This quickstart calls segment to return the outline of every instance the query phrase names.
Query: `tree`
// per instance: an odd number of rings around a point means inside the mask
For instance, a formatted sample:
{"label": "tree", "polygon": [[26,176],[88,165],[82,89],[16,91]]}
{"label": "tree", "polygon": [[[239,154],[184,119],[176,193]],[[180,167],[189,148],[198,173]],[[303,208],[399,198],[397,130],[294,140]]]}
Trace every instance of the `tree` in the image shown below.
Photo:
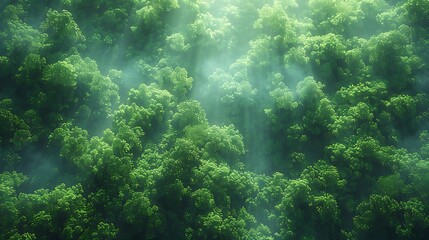
{"label": "tree", "polygon": [[297,43],[297,36],[296,32],[301,30],[294,25],[298,24],[292,21],[288,16],[286,12],[289,8],[293,8],[297,6],[293,1],[285,1],[286,3],[279,1],[274,1],[273,6],[265,5],[259,10],[259,18],[255,21],[254,28],[261,29],[261,33],[270,36],[274,37],[278,41],[279,45],[283,45],[282,47],[292,46]]}
{"label": "tree", "polygon": [[0,129],[0,148],[1,170],[10,169],[14,169],[15,165],[21,158],[19,155],[20,151],[25,144],[32,142],[32,136],[30,128],[28,124],[22,119],[9,110],[4,109],[0,108],[0,125],[2,126]]}
{"label": "tree", "polygon": [[12,19],[7,22],[7,28],[5,32],[4,36],[0,35],[3,39],[5,47],[6,52],[8,56],[14,56],[13,60],[15,64],[20,62],[24,57],[31,53],[37,53],[43,49],[46,45],[47,35],[32,27],[19,19]]}
{"label": "tree", "polygon": [[397,164],[393,157],[392,149],[388,147],[379,145],[381,143],[371,137],[365,137],[350,141],[344,144],[340,143],[335,143],[326,147],[326,151],[329,158],[329,163],[330,163],[337,168],[341,178],[345,180],[346,184],[344,189],[348,194],[352,194],[353,198],[359,198],[368,195],[372,190],[372,188],[367,186],[373,186],[379,176],[391,173]]}
{"label": "tree", "polygon": [[426,239],[429,234],[429,134],[426,128],[429,120],[428,55],[428,3],[424,0],[153,0],[44,0],[0,0],[0,83],[0,239],[264,239]]}
{"label": "tree", "polygon": [[132,162],[130,156],[116,156],[113,147],[108,144],[98,137],[94,137],[90,140],[89,144],[90,148],[89,152],[91,161],[88,163],[91,170],[87,180],[91,187],[92,188],[101,188],[106,190],[110,192],[118,192],[130,179],[130,175],[132,168]]}
{"label": "tree", "polygon": [[428,16],[429,12],[429,5],[426,1],[416,0],[408,0],[404,5],[405,8],[407,12],[408,20],[413,27],[415,28],[417,35],[418,36],[424,37],[425,36],[424,32],[428,30],[429,26],[428,24],[429,20]]}
{"label": "tree", "polygon": [[411,96],[407,95],[399,95],[392,98],[385,102],[388,113],[392,116],[395,127],[400,131],[403,135],[412,134],[416,131],[417,127],[416,119],[417,111],[417,100]]}
{"label": "tree", "polygon": [[145,0],[135,1],[138,9],[136,13],[139,20],[146,25],[145,28],[152,28],[161,24],[162,24],[163,18],[165,14],[172,10],[180,7],[180,6],[177,0],[159,0],[152,2]]}
{"label": "tree", "polygon": [[369,60],[372,66],[373,74],[382,78],[385,79],[389,90],[396,92],[400,92],[413,86],[415,82],[413,75],[421,66],[421,59],[415,55],[413,47],[410,43],[409,34],[410,30],[408,26],[402,25],[398,29],[383,33],[373,37],[368,41],[369,55]]}
{"label": "tree", "polygon": [[304,48],[306,52],[306,55],[310,56],[310,63],[314,77],[329,87],[328,92],[336,91],[347,79],[343,79],[341,73],[342,69],[346,68],[346,47],[344,39],[341,35],[338,35],[331,33],[324,35],[314,36],[306,38],[304,44]]}
{"label": "tree", "polygon": [[221,162],[226,162],[230,164],[235,164],[238,159],[243,155],[245,151],[243,141],[243,137],[239,133],[232,124],[228,126],[221,127],[217,126],[212,126],[208,128],[202,133],[205,139],[201,142],[194,136],[190,135],[193,129],[189,128],[186,132],[186,136],[192,140],[198,146],[204,149],[206,156],[214,159]]}
{"label": "tree", "polygon": [[159,120],[165,119],[169,117],[171,113],[171,108],[173,107],[172,96],[169,92],[165,90],[161,90],[158,85],[154,84],[148,85],[142,84],[136,89],[130,89],[127,102],[130,104],[135,103],[136,105],[151,109],[155,112]]}
{"label": "tree", "polygon": [[23,64],[19,67],[18,72],[17,81],[19,85],[19,88],[25,89],[29,88],[33,90],[30,92],[41,91],[42,85],[42,79],[43,71],[46,66],[46,59],[38,54],[31,53],[24,60]]}
{"label": "tree", "polygon": [[74,126],[70,123],[63,123],[59,128],[55,129],[53,133],[49,137],[49,145],[56,150],[59,149],[59,154],[64,160],[62,167],[69,171],[75,167],[83,170],[87,170],[88,162],[86,162],[88,159],[88,147],[89,143],[88,136],[88,132],[78,127]]}
{"label": "tree", "polygon": [[173,115],[172,119],[171,124],[174,129],[178,131],[183,131],[186,127],[190,126],[201,125],[207,125],[208,123],[204,110],[199,102],[194,100],[189,100],[191,101],[187,101],[180,103],[177,107],[177,112]]}
{"label": "tree", "polygon": [[335,95],[335,100],[336,98],[338,104],[346,106],[355,105],[361,102],[369,104],[379,110],[381,110],[382,106],[382,100],[387,99],[388,93],[387,87],[385,82],[381,81],[367,81],[365,82],[351,85],[347,87],[343,87],[337,91]]}
{"label": "tree", "polygon": [[170,49],[175,52],[184,52],[188,51],[191,46],[190,44],[186,43],[184,35],[181,33],[174,33],[169,36],[166,37],[167,47],[168,45]]}
{"label": "tree", "polygon": [[334,122],[329,126],[330,131],[332,132],[333,136],[339,139],[344,138],[355,136],[369,136],[377,139],[381,139],[379,129],[372,109],[367,104],[363,102],[359,102],[357,105],[350,107],[344,115],[338,115],[334,118]]}
{"label": "tree", "polygon": [[133,229],[128,229],[134,234],[127,233],[128,235],[133,236],[144,236],[148,239],[156,239],[162,232],[163,221],[159,212],[159,207],[153,204],[150,200],[145,192],[136,192],[132,194],[131,199],[128,199],[124,206],[124,216],[126,219],[126,221],[134,226],[144,226]]}
{"label": "tree", "polygon": [[403,214],[404,218],[403,223],[397,230],[398,235],[405,239],[424,239],[426,234],[429,229],[429,220],[426,214],[427,208],[422,202],[416,199],[411,199],[406,202],[402,202],[401,205],[404,213]]}
{"label": "tree", "polygon": [[17,195],[16,188],[23,184],[28,178],[24,174],[15,172],[2,172],[0,175],[0,213],[0,229],[2,229],[0,236],[5,239],[17,234],[18,229],[16,228],[19,222],[19,211],[17,208],[17,204],[18,200]]}
{"label": "tree", "polygon": [[63,183],[51,191],[40,189],[31,194],[20,194],[18,197],[17,208],[22,217],[20,223],[24,232],[30,232],[35,234],[38,239],[58,238],[73,239],[83,236],[89,227],[90,221],[90,211],[87,204],[86,199],[82,196],[83,192],[82,186],[78,185],[67,188]]}
{"label": "tree", "polygon": [[45,90],[41,93],[39,93],[38,98],[34,104],[38,107],[44,112],[64,114],[70,109],[74,109],[73,108],[77,101],[75,93],[77,85],[77,76],[76,71],[73,65],[65,61],[59,61],[45,67],[43,71],[43,75],[42,79],[44,84],[43,89]]}
{"label": "tree", "polygon": [[114,108],[117,107],[119,100],[118,90],[119,90],[118,86],[108,77],[103,76],[99,71],[97,63],[93,60],[89,58],[83,58],[79,55],[73,55],[66,58],[65,61],[73,66],[76,76],[76,90],[75,94],[77,99],[76,105],[73,110],[79,123],[83,126],[88,126],[88,128],[96,128],[90,123],[95,122],[99,124],[107,118],[109,118],[112,113]]}
{"label": "tree", "polygon": [[201,188],[193,192],[191,196],[197,212],[199,214],[204,213],[202,214],[207,214],[210,210],[214,208],[215,203],[213,198],[213,194],[209,190],[205,188]]}
{"label": "tree", "polygon": [[274,101],[273,108],[265,110],[265,114],[266,113],[273,123],[281,125],[281,123],[290,125],[291,122],[293,122],[296,110],[298,104],[295,99],[291,91],[284,84],[280,84],[278,88],[270,92],[270,96],[272,97]]}
{"label": "tree", "polygon": [[346,181],[340,178],[340,175],[336,167],[328,164],[324,161],[318,161],[313,165],[306,168],[302,173],[300,177],[302,179],[306,179],[310,188],[314,191],[318,191],[325,192],[329,193],[335,196],[339,195],[344,186]]}
{"label": "tree", "polygon": [[84,42],[85,38],[76,22],[74,20],[72,15],[69,11],[65,10],[59,12],[55,10],[49,9],[46,15],[46,18],[42,24],[41,28],[49,37],[49,44],[53,52],[58,51],[68,51],[72,47]]}
{"label": "tree", "polygon": [[187,93],[191,90],[193,81],[192,77],[188,77],[188,73],[185,68],[177,67],[174,69],[167,67],[159,70],[155,77],[159,83],[160,87],[168,91],[179,101],[183,100],[187,97]]}
{"label": "tree", "polygon": [[97,229],[93,232],[91,234],[91,238],[100,239],[116,239],[119,229],[113,224],[112,223],[108,224],[108,223],[101,222],[97,225]]}
{"label": "tree", "polygon": [[375,195],[371,195],[368,200],[361,203],[357,208],[357,215],[353,219],[354,231],[355,239],[368,239],[372,238],[385,239],[391,239],[399,237],[397,234],[396,230],[400,223],[400,219],[398,218],[401,208],[398,202],[386,196]]}
{"label": "tree", "polygon": [[217,51],[223,51],[231,49],[235,45],[233,39],[229,38],[228,37],[232,31],[232,27],[229,19],[224,16],[220,17],[213,16],[213,14],[209,12],[202,12],[197,14],[197,18],[190,26],[190,36],[192,36],[192,42],[195,41],[196,49],[207,49],[207,52],[203,53],[206,55],[212,55]]}
{"label": "tree", "polygon": [[197,230],[193,235],[193,239],[242,239],[247,234],[245,229],[246,225],[245,221],[236,217],[232,216],[225,216],[219,211],[216,208],[215,211],[210,212],[209,214],[200,218],[200,226]]}
{"label": "tree", "polygon": [[324,96],[323,89],[324,85],[320,82],[316,82],[313,77],[306,77],[306,78],[298,83],[296,89],[296,94],[299,101],[303,106],[305,108],[311,110],[313,110],[318,101]]}
{"label": "tree", "polygon": [[338,237],[340,236],[340,222],[339,217],[340,211],[337,203],[335,199],[331,194],[325,193],[315,196],[306,179],[298,179],[296,180],[292,180],[286,189],[284,197],[281,202],[277,207],[281,211],[279,219],[281,237],[295,239],[315,238],[326,239],[331,239],[333,236]]}

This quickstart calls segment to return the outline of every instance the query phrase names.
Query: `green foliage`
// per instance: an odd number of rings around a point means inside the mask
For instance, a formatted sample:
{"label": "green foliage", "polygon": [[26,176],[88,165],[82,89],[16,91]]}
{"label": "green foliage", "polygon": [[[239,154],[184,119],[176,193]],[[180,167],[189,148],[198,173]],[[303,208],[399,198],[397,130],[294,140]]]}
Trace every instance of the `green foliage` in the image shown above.
{"label": "green foliage", "polygon": [[305,107],[303,108],[307,108],[311,109],[324,95],[322,88],[323,89],[324,85],[319,82],[317,82],[311,77],[306,77],[305,79],[297,84],[296,91],[297,98],[300,103]]}
{"label": "green foliage", "polygon": [[299,179],[297,180],[292,180],[286,190],[285,195],[281,203],[277,206],[281,212],[280,219],[281,232],[280,233],[283,238],[300,239],[313,239],[316,237],[322,239],[328,239],[334,236],[339,237],[339,223],[340,225],[339,215],[340,211],[337,202],[333,196],[327,193],[320,195],[314,195],[311,193],[311,189],[306,180]]}
{"label": "green foliage", "polygon": [[298,103],[294,99],[292,92],[284,85],[280,85],[280,86],[271,92],[269,93],[274,100],[274,105],[273,109],[269,109],[265,110],[266,114],[276,123],[280,123],[282,122],[287,123],[290,121],[285,121],[285,118],[292,118],[296,108],[298,107]]}
{"label": "green foliage", "polygon": [[414,55],[412,46],[410,45],[409,32],[409,27],[402,25],[398,29],[383,33],[374,37],[369,40],[368,45],[370,54],[369,58],[374,74],[385,79],[390,90],[395,91],[400,91],[412,87],[414,83],[413,73],[420,68],[420,61],[419,57]]}
{"label": "green foliage", "polygon": [[84,130],[69,123],[64,123],[59,128],[55,129],[53,133],[49,137],[49,143],[51,147],[56,148],[54,147],[60,148],[59,155],[66,160],[65,165],[71,165],[71,162],[78,167],[83,168],[81,161],[83,155],[87,154],[89,141],[88,140],[88,133]]}
{"label": "green foliage", "polygon": [[46,59],[37,54],[32,53],[27,56],[24,61],[23,65],[18,69],[19,73],[18,78],[20,82],[20,83],[23,87],[40,88],[40,85],[37,84],[41,82],[36,80],[41,79],[43,71],[46,65]]}
{"label": "green foliage", "polygon": [[8,110],[0,109],[0,118],[1,130],[0,134],[1,134],[0,142],[1,146],[13,146],[19,149],[23,143],[30,140],[31,135],[30,131],[30,127],[21,119],[10,111]]}
{"label": "green foliage", "polygon": [[36,29],[32,28],[32,27],[21,20],[11,20],[7,22],[7,28],[5,32],[4,36],[2,36],[5,46],[6,53],[10,56],[14,56],[14,60],[19,61],[29,53],[36,53],[45,47],[46,45],[45,43],[47,36]]}
{"label": "green foliage", "polygon": [[22,224],[24,232],[33,232],[39,239],[58,238],[70,239],[82,237],[89,224],[89,209],[85,199],[82,195],[83,190],[81,185],[66,188],[63,183],[51,191],[41,189],[32,194],[19,194],[17,206],[20,212]]}
{"label": "green foliage", "polygon": [[306,179],[308,183],[312,190],[318,191],[322,191],[330,193],[336,195],[336,193],[340,192],[342,188],[343,188],[345,184],[345,180],[340,179],[340,176],[337,169],[333,166],[329,165],[324,161],[320,161],[313,166],[311,166],[304,170],[299,178]]}
{"label": "green foliage", "polygon": [[417,101],[412,97],[408,95],[400,95],[392,98],[387,102],[386,101],[386,106],[389,112],[400,129],[404,127],[409,129],[408,131],[412,131],[415,126],[415,121],[417,113],[416,104],[417,106]]}
{"label": "green foliage", "polygon": [[365,82],[354,85],[351,85],[346,88],[344,87],[338,90],[336,94],[338,103],[346,106],[349,105],[355,105],[360,102],[369,103],[373,106],[380,107],[381,100],[386,99],[387,95],[387,89],[385,83],[380,81],[373,81],[369,82]]}
{"label": "green foliage", "polygon": [[368,201],[362,202],[357,208],[357,214],[353,220],[356,237],[357,239],[380,238],[382,235],[382,239],[391,239],[397,237],[395,231],[399,224],[400,219],[398,217],[400,210],[400,206],[398,202],[386,196],[371,195]]}
{"label": "green foliage", "polygon": [[429,7],[429,3],[427,1],[415,0],[409,0],[404,4],[407,12],[408,17],[411,24],[418,29],[422,29],[427,31],[429,18],[428,20]]}
{"label": "green foliage", "polygon": [[17,195],[15,188],[19,187],[20,185],[28,179],[25,175],[15,172],[4,172],[0,174],[0,211],[1,215],[0,220],[0,229],[2,229],[0,236],[5,239],[11,236],[16,231],[16,227],[19,221],[19,212],[16,206],[18,200]]}
{"label": "green foliage", "polygon": [[136,13],[139,20],[149,25],[157,25],[162,24],[162,18],[165,13],[172,10],[173,9],[180,7],[178,1],[176,0],[161,0],[153,1],[141,0],[137,0],[135,4],[139,7],[141,7]]}
{"label": "green foliage", "polygon": [[[233,163],[244,154],[245,148],[244,150],[243,137],[239,133],[232,124],[228,126],[221,127],[217,126],[212,126],[206,129],[199,129],[198,130],[199,126],[195,126],[198,128],[190,128],[186,130],[186,136],[192,140],[196,145],[204,149],[207,157],[213,158],[220,161],[225,161],[231,163]],[[200,133],[196,133],[193,131],[201,131]]]}
{"label": "green foliage", "polygon": [[47,82],[48,85],[52,85],[54,87],[64,87],[66,91],[74,91],[76,87],[77,83],[76,80],[77,76],[76,71],[73,66],[69,63],[63,61],[59,61],[59,62],[47,66],[45,71],[44,72],[43,80]]}
{"label": "green foliage", "polygon": [[186,127],[191,126],[200,125],[204,125],[208,124],[204,110],[199,102],[198,102],[194,100],[192,101],[186,101],[182,103],[180,103],[177,107],[177,112],[173,115],[171,124],[173,128],[178,130],[179,131],[183,131]]}
{"label": "green foliage", "polygon": [[84,42],[85,38],[76,22],[74,20],[72,15],[69,11],[65,10],[60,12],[51,9],[47,12],[45,21],[42,23],[41,28],[49,37],[48,45],[55,50],[68,50],[68,48]]}
{"label": "green foliage", "polygon": [[171,35],[166,37],[166,41],[170,49],[177,52],[186,52],[190,47],[190,45],[186,43],[185,42],[185,38],[183,34],[179,33],[175,33]]}
{"label": "green foliage", "polygon": [[20,0],[0,2],[0,86],[0,239],[264,239],[426,239],[429,234],[429,119],[428,56],[429,6],[427,0],[231,0],[132,0],[93,0]]}
{"label": "green foliage", "polygon": [[162,225],[162,221],[160,217],[159,211],[157,206],[152,204],[149,199],[144,193],[140,192],[135,192],[132,196],[124,205],[124,213],[127,217],[126,218],[128,223],[144,226],[144,228],[139,230],[144,235],[146,239],[155,239],[155,233]]}
{"label": "green foliage", "polygon": [[255,21],[254,28],[261,29],[261,33],[275,38],[280,39],[280,43],[285,44],[292,44],[296,43],[297,39],[296,32],[300,30],[295,29],[295,22],[289,18],[284,8],[293,7],[297,7],[293,0],[285,4],[279,1],[274,1],[274,6],[264,5],[259,11],[259,18]]}
{"label": "green foliage", "polygon": [[214,203],[213,194],[207,189],[205,188],[201,188],[203,189],[199,189],[192,193],[192,196],[191,196],[195,205],[197,211],[206,212],[213,208],[214,207]]}
{"label": "green foliage", "polygon": [[45,92],[38,92],[38,98],[33,104],[45,111],[60,113],[65,113],[74,107],[77,101],[75,93],[77,85],[77,76],[76,71],[73,65],[64,61],[60,61],[53,64],[49,65],[44,68],[43,73],[42,80],[44,84]]}
{"label": "green foliage", "polygon": [[88,122],[93,121],[98,121],[110,116],[113,108],[117,106],[119,100],[118,91],[119,89],[117,85],[108,77],[103,76],[99,71],[97,63],[89,58],[82,59],[82,57],[78,55],[72,55],[64,60],[73,65],[76,75],[76,95],[78,98],[78,104],[80,106],[75,113],[81,122],[86,118]]}
{"label": "green foliage", "polygon": [[[18,154],[26,144],[32,142],[33,138],[30,127],[25,121],[16,115],[10,110],[2,108],[1,106],[0,111],[0,161],[1,165],[0,169],[5,170],[14,169],[14,165],[18,163],[21,158]],[[5,104],[5,99],[1,102]]]}
{"label": "green foliage", "polygon": [[231,49],[234,43],[233,40],[229,39],[228,36],[230,34],[232,26],[228,18],[224,17],[217,17],[213,16],[209,11],[205,13],[199,13],[196,20],[190,25],[191,31],[191,36],[196,39],[196,44],[201,47],[210,49],[219,50],[224,50]]}
{"label": "green foliage", "polygon": [[102,222],[101,222],[97,225],[97,229],[93,232],[92,231],[91,237],[97,239],[115,239],[118,233],[118,228],[117,228],[112,224],[110,222],[110,224]]}
{"label": "green foliage", "polygon": [[323,82],[329,84],[330,89],[335,89],[345,80],[341,78],[340,71],[343,68],[345,68],[346,48],[343,37],[332,33],[325,34],[327,35],[316,36],[310,37],[306,39],[304,47],[306,51],[306,55],[311,56],[311,60],[310,63],[315,76]]}
{"label": "green foliage", "polygon": [[178,101],[185,99],[187,95],[188,91],[190,91],[192,87],[192,83],[193,81],[192,77],[188,77],[188,73],[187,73],[186,69],[178,67],[174,69],[168,67],[160,70],[155,78],[158,80],[160,87],[165,89],[169,91]]}

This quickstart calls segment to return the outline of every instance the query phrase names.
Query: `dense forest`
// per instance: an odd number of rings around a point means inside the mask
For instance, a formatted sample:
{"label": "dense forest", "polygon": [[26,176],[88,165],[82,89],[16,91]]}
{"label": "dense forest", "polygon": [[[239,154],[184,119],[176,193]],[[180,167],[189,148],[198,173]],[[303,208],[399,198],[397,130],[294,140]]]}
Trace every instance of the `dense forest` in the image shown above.
{"label": "dense forest", "polygon": [[201,239],[287,240],[427,239],[429,235],[429,64],[429,0],[87,0],[1,0],[0,5],[0,239],[22,240],[45,239]]}

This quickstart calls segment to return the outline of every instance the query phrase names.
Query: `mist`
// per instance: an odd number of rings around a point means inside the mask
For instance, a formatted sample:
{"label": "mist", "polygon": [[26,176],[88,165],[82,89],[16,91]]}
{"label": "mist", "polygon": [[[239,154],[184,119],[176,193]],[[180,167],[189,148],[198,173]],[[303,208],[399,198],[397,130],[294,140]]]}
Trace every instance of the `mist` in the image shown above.
{"label": "mist", "polygon": [[429,233],[428,159],[429,155],[428,67],[429,3],[425,0],[210,0],[114,1],[48,0],[42,1],[18,0],[0,2],[0,160],[0,239],[379,239],[426,239]]}

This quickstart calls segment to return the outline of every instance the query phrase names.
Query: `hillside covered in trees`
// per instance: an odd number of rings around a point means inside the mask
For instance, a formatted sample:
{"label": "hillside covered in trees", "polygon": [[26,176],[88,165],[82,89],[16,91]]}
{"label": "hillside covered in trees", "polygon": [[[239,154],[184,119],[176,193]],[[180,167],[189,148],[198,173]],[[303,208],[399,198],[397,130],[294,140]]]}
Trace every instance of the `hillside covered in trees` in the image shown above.
{"label": "hillside covered in trees", "polygon": [[22,240],[45,239],[174,239],[289,240],[428,239],[429,232],[429,0],[60,0],[1,0],[0,5],[0,239]]}

